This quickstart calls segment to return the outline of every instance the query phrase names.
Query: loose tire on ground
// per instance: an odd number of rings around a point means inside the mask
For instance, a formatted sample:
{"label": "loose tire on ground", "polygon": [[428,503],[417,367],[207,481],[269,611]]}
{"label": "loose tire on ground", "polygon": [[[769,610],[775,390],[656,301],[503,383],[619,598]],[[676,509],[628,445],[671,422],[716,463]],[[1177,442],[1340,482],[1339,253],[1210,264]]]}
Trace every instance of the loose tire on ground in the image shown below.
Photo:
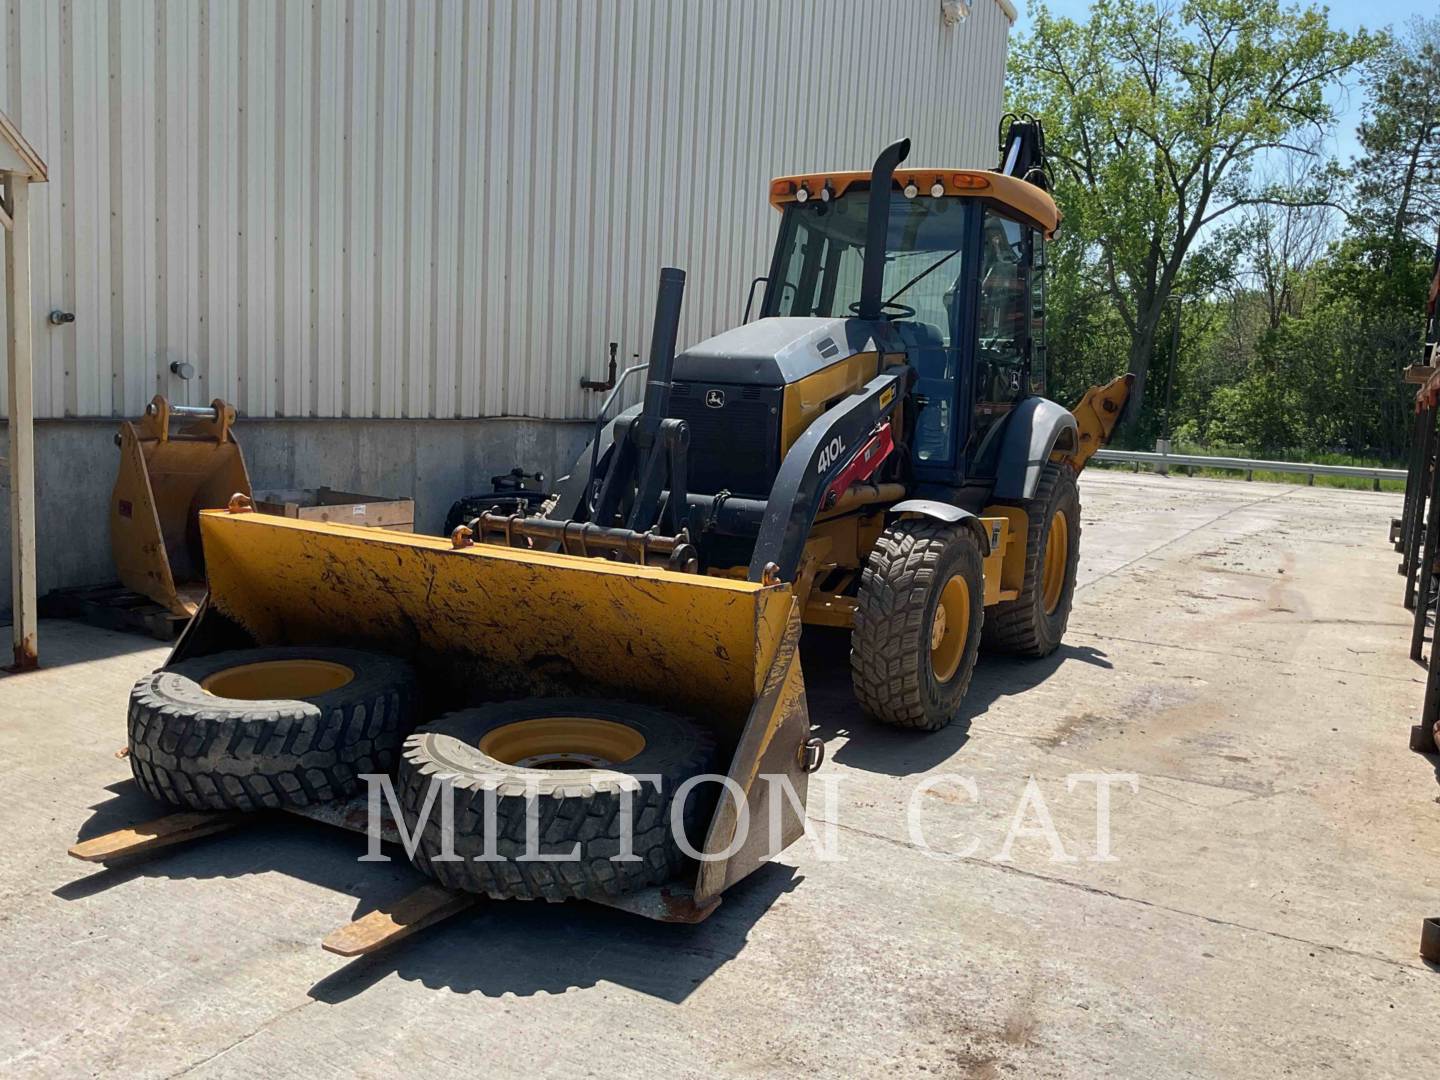
{"label": "loose tire on ground", "polygon": [[[622,894],[670,880],[685,871],[687,862],[671,831],[671,812],[676,789],[687,779],[712,771],[717,751],[713,736],[693,721],[667,712],[615,701],[577,698],[546,698],[502,703],[446,714],[407,738],[398,772],[399,799],[407,828],[413,836],[434,780],[453,784],[455,862],[443,858],[440,788],[424,820],[414,858],[417,867],[447,886],[500,898],[562,900]],[[686,799],[685,831],[692,848],[699,849],[719,785],[705,782],[694,786]],[[661,781],[641,781],[632,796],[633,861],[611,861],[620,851],[622,791],[641,774],[659,774]],[[527,808],[534,801],[539,854],[563,854],[579,846],[578,858],[561,861],[526,860]],[[487,792],[493,792],[493,831],[487,830]],[[485,860],[487,832],[493,841],[492,858]]]}
{"label": "loose tire on ground", "polygon": [[[397,658],[352,649],[313,647],[281,647],[231,651],[184,661],[139,680],[132,689],[128,714],[129,758],[137,784],[150,796],[183,808],[248,810],[311,805],[347,796],[360,786],[359,775],[392,771],[412,720],[417,685],[412,667]],[[281,687],[290,687],[293,696],[281,696]]]}
{"label": "loose tire on ground", "polygon": [[1023,586],[1019,598],[994,605],[987,618],[982,645],[987,652],[1028,657],[1046,657],[1060,646],[1072,607],[1081,532],[1079,493],[1075,473],[1068,465],[1051,462],[1044,466],[1033,498],[1022,505],[1029,515]]}
{"label": "loose tire on ground", "polygon": [[983,560],[977,540],[969,528],[926,520],[900,520],[887,527],[872,550],[861,578],[851,648],[852,685],[860,705],[874,718],[892,726],[934,731],[946,725],[955,717],[972,678],[984,618],[983,597]]}

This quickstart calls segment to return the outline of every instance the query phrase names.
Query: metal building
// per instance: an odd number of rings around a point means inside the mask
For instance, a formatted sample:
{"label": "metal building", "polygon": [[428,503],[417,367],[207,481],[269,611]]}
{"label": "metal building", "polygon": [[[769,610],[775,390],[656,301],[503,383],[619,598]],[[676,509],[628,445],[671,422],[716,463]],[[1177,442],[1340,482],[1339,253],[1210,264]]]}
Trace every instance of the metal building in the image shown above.
{"label": "metal building", "polygon": [[[658,267],[676,264],[689,272],[682,342],[694,341],[739,320],[751,279],[765,271],[775,223],[766,184],[773,174],[866,165],[883,142],[909,134],[918,165],[992,165],[1011,9],[1008,0],[620,0],[575,4],[514,0],[384,3],[367,0],[18,0],[0,7],[0,104],[50,162],[51,183],[34,197],[35,394],[43,588],[107,577],[103,536],[83,551],[46,555],[46,521],[92,509],[101,521],[108,492],[110,418],[137,415],[155,392],[195,405],[219,396],[239,405],[241,438],[257,483],[411,491],[424,524],[436,524],[451,498],[515,463],[559,469],[586,435],[573,421],[595,415],[598,399],[579,380],[603,375],[608,342],[618,342],[622,361],[645,350]],[[466,420],[421,431],[402,421]],[[48,325],[50,312],[74,313],[74,322]],[[171,363],[192,365],[193,379],[172,375]],[[532,418],[518,426],[471,418]]]}

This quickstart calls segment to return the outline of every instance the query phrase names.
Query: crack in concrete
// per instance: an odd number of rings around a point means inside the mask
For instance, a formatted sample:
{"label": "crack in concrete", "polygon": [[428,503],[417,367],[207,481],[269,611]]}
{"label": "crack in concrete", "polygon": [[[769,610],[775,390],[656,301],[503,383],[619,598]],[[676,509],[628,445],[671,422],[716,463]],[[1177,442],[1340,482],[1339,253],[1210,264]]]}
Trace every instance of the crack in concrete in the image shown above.
{"label": "crack in concrete", "polygon": [[1198,532],[1211,526],[1232,514],[1285,497],[1294,493],[1299,488],[1291,488],[1271,495],[1234,506],[1139,555],[1125,563],[1108,571],[1093,579],[1076,586],[1075,593],[1088,588],[1149,558],[1161,551],[1188,538]]}
{"label": "crack in concrete", "polygon": [[252,1030],[242,1035],[226,1045],[198,1060],[188,1064],[166,1075],[165,1080],[174,1080],[179,1077],[188,1076],[195,1071],[216,1060],[262,1033],[276,1023],[310,1006],[318,1003],[318,999],[311,998],[276,1013],[265,1020]]}
{"label": "crack in concrete", "polygon": [[[1029,879],[1073,889],[1096,896],[1204,922],[1216,926],[1260,935],[1277,940],[1364,960],[1376,962],[1412,974],[1420,970],[1417,965],[1376,954],[1254,926],[1121,893],[1116,891],[1026,869],[1011,864],[946,852],[952,861],[1020,876]],[[920,851],[918,845],[891,836],[816,817],[828,825],[905,849]]]}

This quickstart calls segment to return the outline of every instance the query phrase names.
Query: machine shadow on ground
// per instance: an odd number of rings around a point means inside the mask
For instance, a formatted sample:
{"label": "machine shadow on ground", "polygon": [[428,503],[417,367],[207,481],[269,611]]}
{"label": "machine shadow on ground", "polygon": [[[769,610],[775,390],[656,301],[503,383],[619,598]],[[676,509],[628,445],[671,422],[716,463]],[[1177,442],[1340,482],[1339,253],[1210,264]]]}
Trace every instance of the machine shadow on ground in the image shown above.
{"label": "machine shadow on ground", "polygon": [[331,1004],[351,999],[393,974],[426,987],[487,996],[553,994],[610,983],[674,1003],[682,1002],[699,986],[742,952],[752,926],[783,896],[805,880],[792,866],[769,862],[726,892],[719,908],[703,923],[691,925],[661,923],[593,904],[482,900],[475,908],[374,955],[358,958],[311,987],[310,996]]}
{"label": "machine shadow on ground", "polygon": [[[335,1004],[353,998],[392,974],[430,987],[488,996],[560,993],[608,982],[677,1003],[742,951],[752,926],[784,895],[804,881],[792,866],[770,862],[725,893],[721,905],[703,924],[666,924],[585,902],[479,901],[476,906],[375,953],[347,962],[309,988],[311,998]],[[53,896],[73,903],[143,877],[184,880],[237,879],[268,873],[282,874],[355,899],[352,920],[392,903],[430,880],[409,865],[399,845],[384,845],[389,863],[357,862],[367,849],[365,837],[279,813],[257,815],[253,824],[90,873],[54,890]],[[83,839],[161,816],[167,809],[145,796],[131,780],[109,786],[112,797],[98,804],[78,834]],[[254,893],[236,897],[237,906],[258,901]]]}
{"label": "machine shadow on ground", "polygon": [[839,736],[847,738],[843,744],[826,750],[834,761],[861,770],[897,776],[925,773],[951,758],[969,742],[971,724],[1000,699],[1023,693],[1043,683],[1068,662],[1080,662],[1108,669],[1113,666],[1104,652],[1089,646],[1065,644],[1047,658],[1021,659],[981,654],[959,716],[939,732],[905,731],[885,726],[863,714],[855,699],[850,680],[848,632],[808,626],[802,638],[801,653],[812,730],[829,745]]}
{"label": "machine shadow on ground", "polygon": [[[169,647],[169,643],[131,633],[126,633],[85,626],[83,637],[79,639],[66,635],[46,634],[47,628],[54,620],[41,620],[39,632],[42,645],[40,670],[47,671],[72,665],[89,663],[156,649]],[[14,674],[29,674],[0,667],[0,681]],[[0,622],[0,635],[10,636],[11,624]]]}
{"label": "machine shadow on ground", "polygon": [[[365,838],[277,812],[260,812],[238,829],[206,836],[152,854],[117,860],[54,890],[53,895],[67,901],[81,900],[142,877],[183,880],[236,879],[267,872],[279,873],[357,898],[357,911],[369,911],[421,885],[426,879],[406,863],[403,854],[387,863],[357,863],[366,850]],[[149,799],[131,779],[108,786],[113,797],[92,806],[93,814],[78,830],[78,841],[171,814],[174,809]]]}

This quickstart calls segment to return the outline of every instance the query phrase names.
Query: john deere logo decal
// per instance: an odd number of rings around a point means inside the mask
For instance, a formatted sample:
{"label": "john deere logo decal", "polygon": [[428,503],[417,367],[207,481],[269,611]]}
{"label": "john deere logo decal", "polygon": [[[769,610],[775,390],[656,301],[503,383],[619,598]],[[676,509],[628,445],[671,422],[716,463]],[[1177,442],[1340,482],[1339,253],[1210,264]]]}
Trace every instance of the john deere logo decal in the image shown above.
{"label": "john deere logo decal", "polygon": [[713,408],[723,408],[725,404],[725,395],[723,390],[717,389],[710,389],[706,391],[705,400],[706,407]]}

